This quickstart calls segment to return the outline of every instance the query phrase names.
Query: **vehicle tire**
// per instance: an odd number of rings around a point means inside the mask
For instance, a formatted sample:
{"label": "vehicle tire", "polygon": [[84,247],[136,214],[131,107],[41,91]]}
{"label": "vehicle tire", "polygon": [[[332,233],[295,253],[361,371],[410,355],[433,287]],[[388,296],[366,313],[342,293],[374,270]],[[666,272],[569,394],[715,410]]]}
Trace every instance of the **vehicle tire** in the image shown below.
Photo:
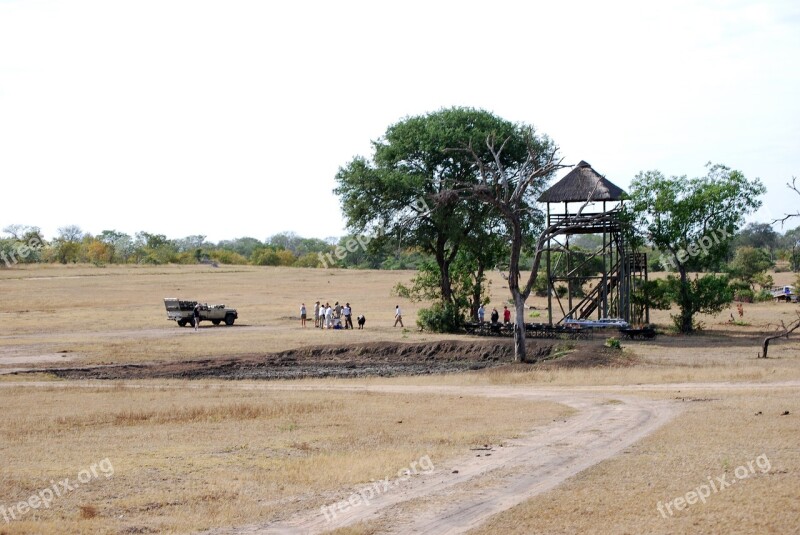
{"label": "vehicle tire", "polygon": [[184,320],[178,320],[177,322],[179,327],[185,327],[186,325],[186,321]]}
{"label": "vehicle tire", "polygon": [[228,314],[225,318],[225,322],[227,326],[231,326],[234,324],[235,318],[232,314]]}
{"label": "vehicle tire", "polygon": [[218,326],[221,322],[221,320],[217,319],[213,320],[212,319],[212,323],[216,326]]}
{"label": "vehicle tire", "polygon": [[192,319],[187,320],[188,325],[191,327],[195,327],[195,322],[194,318],[190,318]]}

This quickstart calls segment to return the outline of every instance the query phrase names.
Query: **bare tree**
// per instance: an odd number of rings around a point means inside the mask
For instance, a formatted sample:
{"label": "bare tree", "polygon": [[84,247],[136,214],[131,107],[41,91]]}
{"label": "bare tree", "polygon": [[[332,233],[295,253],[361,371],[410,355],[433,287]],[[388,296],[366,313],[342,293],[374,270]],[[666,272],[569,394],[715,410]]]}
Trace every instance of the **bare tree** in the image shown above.
{"label": "bare tree", "polygon": [[[776,330],[775,334],[771,335],[765,337],[762,344],[762,351],[758,354],[758,358],[767,358],[769,343],[773,340],[785,337],[788,339],[791,333],[800,327],[800,312],[798,312],[798,319],[794,321],[787,327],[782,319],[781,326]],[[773,219],[772,224],[779,222],[783,225],[788,220],[795,217],[800,217],[800,213],[795,213],[791,214],[787,214],[782,218]],[[800,195],[800,185],[797,184],[797,177],[792,177],[791,183],[787,183],[787,187],[799,195]]]}
{"label": "bare tree", "polygon": [[514,361],[526,361],[525,324],[525,303],[535,284],[541,262],[542,254],[550,240],[557,235],[569,232],[588,223],[598,222],[609,216],[605,214],[583,216],[582,212],[589,201],[584,204],[577,213],[545,228],[536,241],[531,271],[524,280],[519,266],[526,229],[524,222],[532,208],[533,194],[539,192],[556,170],[570,166],[562,164],[563,159],[557,157],[558,147],[546,138],[539,139],[534,136],[533,130],[529,129],[526,134],[528,156],[521,166],[510,168],[505,166],[501,157],[508,138],[498,145],[498,140],[491,135],[485,141],[492,159],[485,162],[471,145],[464,149],[471,155],[479,172],[478,182],[456,184],[453,189],[441,192],[435,202],[446,202],[456,195],[473,198],[491,205],[498,212],[505,222],[510,240],[510,249],[508,285],[515,307],[514,344]]}
{"label": "bare tree", "polygon": [[788,340],[790,334],[800,327],[800,312],[798,312],[798,318],[795,320],[788,326],[781,319],[781,326],[777,329],[775,333],[764,338],[762,345],[762,351],[758,356],[758,358],[768,358],[767,354],[770,341],[780,338],[787,338]]}
{"label": "bare tree", "polygon": [[[774,219],[771,223],[772,224],[779,222],[783,225],[787,221],[792,218],[796,217],[800,217],[800,213],[794,213],[792,214],[787,214],[783,217]],[[790,183],[786,183],[787,187],[799,195],[800,195],[800,185],[797,184],[797,177],[793,177]]]}
{"label": "bare tree", "polygon": [[69,225],[67,226],[58,228],[58,240],[65,242],[69,242],[73,243],[81,241],[85,235],[85,234],[79,226],[75,225]]}

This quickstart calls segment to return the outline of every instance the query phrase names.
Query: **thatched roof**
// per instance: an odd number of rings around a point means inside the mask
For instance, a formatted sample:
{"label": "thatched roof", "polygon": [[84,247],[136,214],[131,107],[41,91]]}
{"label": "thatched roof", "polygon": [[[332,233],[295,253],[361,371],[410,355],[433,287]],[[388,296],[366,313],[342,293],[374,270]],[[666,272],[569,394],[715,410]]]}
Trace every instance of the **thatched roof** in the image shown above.
{"label": "thatched roof", "polygon": [[619,201],[626,192],[595,171],[587,162],[582,161],[559,181],[547,190],[539,197],[538,201],[547,203],[564,202],[585,202],[591,194],[591,201]]}

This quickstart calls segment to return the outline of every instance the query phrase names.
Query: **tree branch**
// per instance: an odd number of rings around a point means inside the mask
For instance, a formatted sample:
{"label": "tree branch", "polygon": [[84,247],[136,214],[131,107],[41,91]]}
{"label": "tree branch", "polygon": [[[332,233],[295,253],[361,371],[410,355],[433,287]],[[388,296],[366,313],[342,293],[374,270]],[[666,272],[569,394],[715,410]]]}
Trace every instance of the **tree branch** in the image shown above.
{"label": "tree branch", "polygon": [[[795,217],[800,217],[800,212],[792,214],[787,214],[782,218],[776,218],[770,222],[771,225],[780,222],[782,226],[788,220]],[[792,177],[792,182],[786,184],[788,188],[792,190],[800,196],[800,187],[797,183],[797,177]]]}
{"label": "tree branch", "polygon": [[800,328],[800,312],[798,312],[798,319],[791,323],[789,327],[786,326],[783,320],[781,320],[781,326],[774,335],[766,336],[762,344],[762,352],[758,354],[758,358],[768,358],[767,356],[768,348],[770,341],[784,337],[788,339],[790,334],[799,328]]}

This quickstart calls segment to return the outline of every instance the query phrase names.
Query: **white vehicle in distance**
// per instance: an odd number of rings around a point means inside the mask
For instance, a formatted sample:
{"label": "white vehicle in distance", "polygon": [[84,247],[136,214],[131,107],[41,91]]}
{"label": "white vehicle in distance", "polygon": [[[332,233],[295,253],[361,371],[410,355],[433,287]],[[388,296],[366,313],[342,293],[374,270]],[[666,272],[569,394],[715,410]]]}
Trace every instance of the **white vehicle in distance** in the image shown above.
{"label": "white vehicle in distance", "polygon": [[629,327],[629,323],[624,320],[619,318],[603,318],[594,320],[592,319],[581,319],[577,320],[568,318],[563,321],[565,326],[572,327],[585,328],[589,327],[596,328],[616,328],[621,329]]}

